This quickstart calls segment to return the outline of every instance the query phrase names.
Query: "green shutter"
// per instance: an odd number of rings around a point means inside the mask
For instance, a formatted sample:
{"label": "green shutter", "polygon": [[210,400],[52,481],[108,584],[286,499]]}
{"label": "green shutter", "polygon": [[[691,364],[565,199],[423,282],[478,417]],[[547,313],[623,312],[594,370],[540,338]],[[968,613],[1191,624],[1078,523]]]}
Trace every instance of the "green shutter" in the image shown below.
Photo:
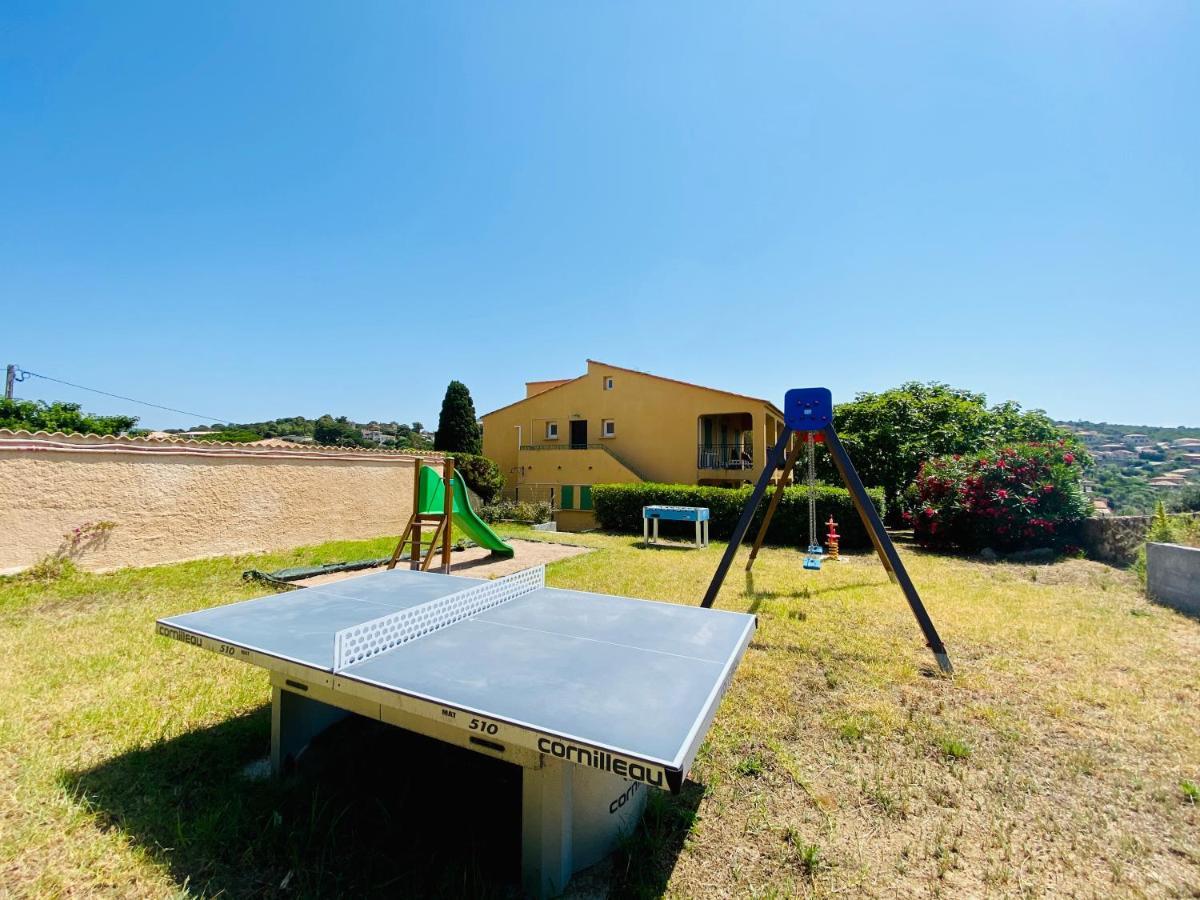
{"label": "green shutter", "polygon": [[574,509],[574,486],[570,485],[561,485],[561,498],[560,509]]}
{"label": "green shutter", "polygon": [[592,490],[590,485],[580,486],[580,504],[579,508],[582,510],[592,510]]}

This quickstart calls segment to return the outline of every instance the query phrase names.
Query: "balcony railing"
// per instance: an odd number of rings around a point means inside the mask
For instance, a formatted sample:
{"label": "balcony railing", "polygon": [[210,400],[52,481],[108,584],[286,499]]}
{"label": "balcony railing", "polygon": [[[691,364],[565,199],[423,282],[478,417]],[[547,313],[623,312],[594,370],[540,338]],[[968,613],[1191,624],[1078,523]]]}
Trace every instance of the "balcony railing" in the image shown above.
{"label": "balcony railing", "polygon": [[711,470],[745,470],[753,468],[753,450],[751,442],[745,441],[739,444],[731,444],[699,445],[697,449],[697,468]]}

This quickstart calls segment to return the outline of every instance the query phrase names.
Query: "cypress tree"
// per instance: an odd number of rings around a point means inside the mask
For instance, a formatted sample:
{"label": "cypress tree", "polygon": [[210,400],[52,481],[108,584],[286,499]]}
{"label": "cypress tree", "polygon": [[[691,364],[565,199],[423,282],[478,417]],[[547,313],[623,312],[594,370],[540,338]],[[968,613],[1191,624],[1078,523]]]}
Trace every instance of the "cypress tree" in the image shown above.
{"label": "cypress tree", "polygon": [[461,382],[454,380],[449,383],[443,400],[434,442],[434,449],[445,452],[477,454],[481,453],[481,428],[477,421],[475,410],[468,388]]}

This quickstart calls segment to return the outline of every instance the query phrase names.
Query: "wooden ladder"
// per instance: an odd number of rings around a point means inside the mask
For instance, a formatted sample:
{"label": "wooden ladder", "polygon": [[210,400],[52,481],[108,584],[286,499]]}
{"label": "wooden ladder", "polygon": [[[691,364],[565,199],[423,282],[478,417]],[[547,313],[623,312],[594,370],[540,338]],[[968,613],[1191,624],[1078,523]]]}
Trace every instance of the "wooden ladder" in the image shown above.
{"label": "wooden ladder", "polygon": [[[446,574],[450,573],[453,523],[453,486],[454,464],[452,458],[447,457],[443,462],[442,478],[444,497],[443,511],[422,513],[419,508],[422,460],[416,458],[413,494],[413,512],[387,565],[388,570],[394,569],[402,556],[405,548],[409,546],[409,567],[414,570],[429,571],[435,555],[434,549],[440,545],[441,571]],[[433,526],[433,531],[427,543],[423,538],[427,526]]]}

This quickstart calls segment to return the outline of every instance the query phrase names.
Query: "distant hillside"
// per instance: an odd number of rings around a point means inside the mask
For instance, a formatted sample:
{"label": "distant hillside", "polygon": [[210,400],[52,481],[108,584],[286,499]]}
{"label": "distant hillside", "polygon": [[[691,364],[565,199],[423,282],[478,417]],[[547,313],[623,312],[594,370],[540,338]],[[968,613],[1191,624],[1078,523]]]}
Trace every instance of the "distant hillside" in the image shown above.
{"label": "distant hillside", "polygon": [[[1089,474],[1086,485],[1097,499],[1105,501],[1110,513],[1122,515],[1152,512],[1160,498],[1170,507],[1188,488],[1200,487],[1200,427],[1169,427],[1068,421],[1057,423],[1072,431],[1087,446],[1097,464]],[[1099,503],[1096,512],[1104,514],[1104,503]]]}
{"label": "distant hillside", "polygon": [[276,438],[297,443],[319,443],[323,444],[422,449],[431,449],[433,437],[420,422],[406,423],[373,421],[365,423],[354,422],[343,416],[335,418],[328,414],[315,419],[297,416],[259,422],[200,425],[188,430],[181,429],[169,430],[168,433],[183,434],[197,440],[248,442],[268,438]]}

